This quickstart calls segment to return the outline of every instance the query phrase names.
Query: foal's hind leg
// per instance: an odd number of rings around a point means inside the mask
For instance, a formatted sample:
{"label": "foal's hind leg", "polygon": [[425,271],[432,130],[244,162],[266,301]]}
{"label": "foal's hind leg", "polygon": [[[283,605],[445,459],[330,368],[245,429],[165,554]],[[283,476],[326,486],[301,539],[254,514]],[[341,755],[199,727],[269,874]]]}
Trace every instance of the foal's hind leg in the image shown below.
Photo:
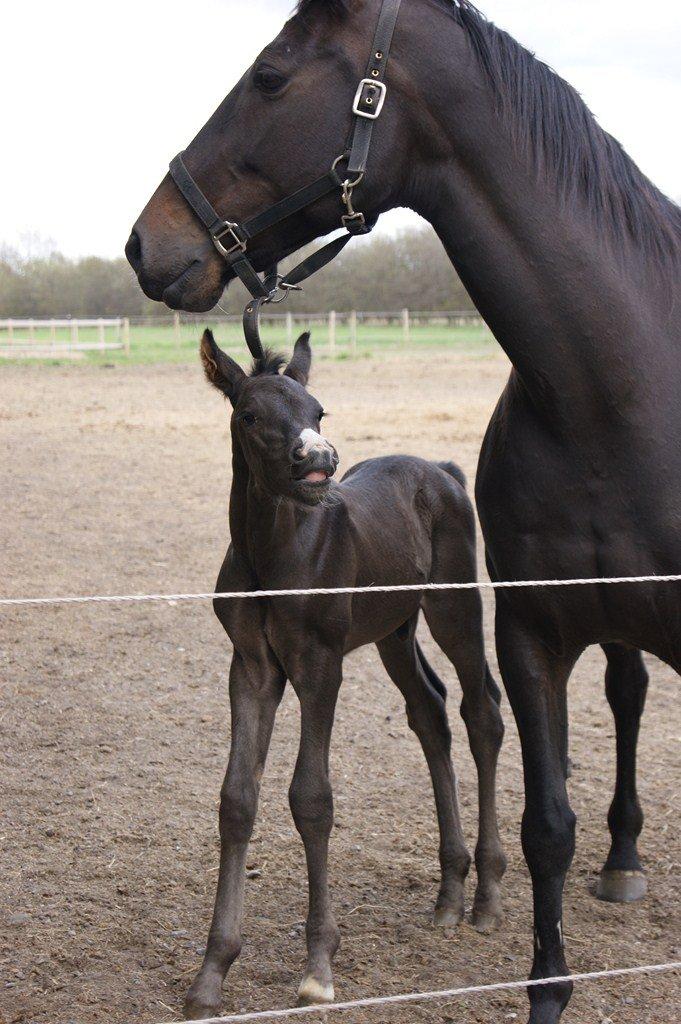
{"label": "foal's hind leg", "polygon": [[617,743],[617,769],[615,793],[608,817],[612,841],[610,852],[600,876],[597,892],[600,899],[612,902],[632,902],[642,898],[647,890],[647,882],[637,853],[637,841],[643,826],[643,814],[639,803],[636,786],[636,757],[640,721],[644,708],[648,684],[648,676],[640,651],[612,644],[603,647],[608,660],[606,676],[606,694],[615,719]]}
{"label": "foal's hind leg", "polygon": [[428,594],[424,602],[424,612],[433,637],[455,666],[463,691],[461,714],[467,729],[470,747],[476,764],[478,781],[479,830],[475,856],[478,881],[471,920],[478,930],[486,933],[499,926],[502,916],[500,884],[507,866],[499,835],[496,806],[496,770],[499,751],[503,740],[504,728],[499,708],[500,692],[491,674],[485,658],[481,602],[478,592],[466,591],[456,593]]}
{"label": "foal's hind leg", "polygon": [[464,885],[471,859],[465,844],[460,822],[455,777],[450,755],[451,736],[443,697],[438,693],[429,680],[418,653],[414,635],[416,622],[416,617],[403,630],[393,634],[377,644],[380,656],[391,678],[405,698],[409,725],[419,738],[427,761],[434,789],[440,836],[441,886],[435,909],[435,924],[448,928],[458,926],[464,915]]}

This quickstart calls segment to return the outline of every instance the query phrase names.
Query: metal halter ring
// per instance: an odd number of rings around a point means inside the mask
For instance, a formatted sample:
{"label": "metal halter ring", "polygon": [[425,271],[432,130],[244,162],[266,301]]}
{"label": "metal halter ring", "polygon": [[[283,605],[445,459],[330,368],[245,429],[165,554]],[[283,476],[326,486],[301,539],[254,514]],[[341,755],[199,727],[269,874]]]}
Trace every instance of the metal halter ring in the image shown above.
{"label": "metal halter ring", "polygon": [[343,153],[334,161],[331,170],[340,188],[347,190],[351,190],[360,184],[364,177],[364,172],[360,172],[355,181],[350,182],[349,179],[341,180],[340,176],[337,173],[336,169],[343,160],[347,160],[349,153]]}
{"label": "metal halter ring", "polygon": [[[302,286],[288,283],[284,281],[282,277],[279,277],[275,287],[268,298],[264,299],[263,304],[279,304],[287,299],[291,291],[303,291]],[[279,290],[282,294],[278,297],[276,297]]]}

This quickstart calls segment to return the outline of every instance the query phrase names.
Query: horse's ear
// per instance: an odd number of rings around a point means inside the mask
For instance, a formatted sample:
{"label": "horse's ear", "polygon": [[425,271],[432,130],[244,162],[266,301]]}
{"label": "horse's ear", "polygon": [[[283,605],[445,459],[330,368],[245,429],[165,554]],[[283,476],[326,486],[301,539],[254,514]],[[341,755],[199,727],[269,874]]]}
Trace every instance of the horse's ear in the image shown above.
{"label": "horse's ear", "polygon": [[231,403],[235,404],[239,389],[247,377],[245,373],[238,364],[221,350],[217,344],[211,331],[206,329],[201,340],[200,353],[207,381],[228,397]]}
{"label": "horse's ear", "polygon": [[298,339],[295,345],[293,355],[288,365],[284,371],[285,375],[295,380],[306,387],[309,379],[312,356],[310,344],[310,332],[305,332]]}

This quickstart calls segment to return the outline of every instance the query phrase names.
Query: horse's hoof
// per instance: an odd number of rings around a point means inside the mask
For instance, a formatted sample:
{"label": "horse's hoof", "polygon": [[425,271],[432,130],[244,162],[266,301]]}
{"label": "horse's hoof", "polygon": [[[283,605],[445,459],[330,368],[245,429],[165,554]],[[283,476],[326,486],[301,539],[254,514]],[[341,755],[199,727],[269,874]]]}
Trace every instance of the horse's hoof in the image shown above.
{"label": "horse's hoof", "polygon": [[464,917],[464,910],[463,906],[459,907],[443,906],[436,906],[433,917],[433,926],[447,932],[452,931],[459,927]]}
{"label": "horse's hoof", "polygon": [[600,875],[597,887],[597,897],[601,900],[614,903],[629,903],[639,901],[645,897],[648,887],[646,875],[642,871],[632,870],[603,870]]}
{"label": "horse's hoof", "polygon": [[333,1003],[335,998],[334,987],[332,983],[323,983],[310,975],[304,978],[301,983],[298,990],[298,1006],[304,1006],[317,1005]]}

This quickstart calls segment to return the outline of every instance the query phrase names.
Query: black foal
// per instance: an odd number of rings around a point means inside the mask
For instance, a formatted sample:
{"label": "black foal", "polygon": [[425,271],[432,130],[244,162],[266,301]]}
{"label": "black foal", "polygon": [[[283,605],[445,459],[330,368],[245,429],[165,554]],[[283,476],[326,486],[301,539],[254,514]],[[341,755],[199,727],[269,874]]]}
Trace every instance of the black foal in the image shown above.
{"label": "black foal", "polygon": [[[234,645],[230,676],[232,744],[220,805],[221,857],[215,909],[203,965],[189,992],[185,1009],[189,1018],[218,1014],[224,975],[240,952],[245,866],[261,780],[275,715],[288,678],[301,704],[301,745],[289,794],[292,813],[305,847],[309,878],[308,963],[298,994],[304,1004],[334,1000],[331,962],[340,942],[328,891],[327,856],[334,809],[328,768],[330,740],[345,653],[374,642],[391,678],[404,696],[409,724],[421,742],[432,778],[440,833],[441,885],[435,909],[436,925],[457,926],[464,914],[463,888],[470,862],[460,823],[443,684],[427,662],[415,636],[421,608],[432,635],[455,667],[463,689],[462,712],[479,778],[479,833],[476,852],[477,882],[472,921],[482,931],[491,929],[501,920],[500,883],[505,867],[496,821],[495,772],[503,732],[498,689],[485,661],[480,594],[474,590],[215,601],[215,611]],[[306,390],[311,360],[308,334],[298,340],[291,363],[271,354],[256,363],[250,376],[218,348],[210,332],[205,332],[200,349],[207,378],[232,404],[233,479],[230,502],[231,543],[217,582],[217,591],[334,587],[475,580],[476,572],[474,514],[458,468],[400,456],[369,460],[352,468],[339,484],[333,480],[339,459],[334,448],[320,433],[323,408]]]}

